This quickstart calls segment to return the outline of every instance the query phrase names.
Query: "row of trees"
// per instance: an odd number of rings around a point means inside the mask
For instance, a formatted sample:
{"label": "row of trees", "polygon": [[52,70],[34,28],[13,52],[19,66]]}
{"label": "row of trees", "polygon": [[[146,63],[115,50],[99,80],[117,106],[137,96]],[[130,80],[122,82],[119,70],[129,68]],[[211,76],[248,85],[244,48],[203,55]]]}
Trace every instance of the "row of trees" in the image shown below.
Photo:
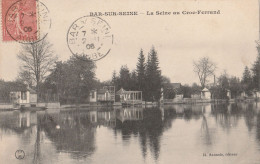
{"label": "row of trees", "polygon": [[157,52],[153,46],[148,53],[147,61],[144,55],[144,53],[142,49],[140,51],[138,61],[136,65],[136,69],[130,71],[126,65],[123,65],[120,70],[118,76],[115,70],[112,75],[111,84],[116,87],[116,90],[120,90],[118,89],[123,88],[126,90],[135,90],[142,91],[143,93],[143,99],[146,101],[157,101],[160,99],[161,93],[161,89],[163,81],[161,80],[163,80],[159,66],[159,61]]}

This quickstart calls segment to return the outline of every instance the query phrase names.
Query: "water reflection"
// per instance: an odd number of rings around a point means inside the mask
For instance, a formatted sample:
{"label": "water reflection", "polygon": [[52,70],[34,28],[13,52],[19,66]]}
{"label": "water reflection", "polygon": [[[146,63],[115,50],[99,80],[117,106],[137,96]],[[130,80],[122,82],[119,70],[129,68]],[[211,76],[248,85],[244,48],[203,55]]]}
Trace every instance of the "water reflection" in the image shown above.
{"label": "water reflection", "polygon": [[[243,128],[243,124],[247,129],[248,135],[255,134],[259,149],[260,143],[260,121],[259,104],[232,103],[234,104],[215,104],[183,105],[165,106],[158,108],[132,108],[92,110],[73,110],[57,112],[16,112],[0,112],[0,128],[2,137],[7,137],[11,134],[17,136],[17,139],[23,141],[28,140],[34,144],[31,145],[32,153],[29,159],[36,163],[42,163],[43,159],[48,151],[45,143],[48,141],[55,150],[54,154],[47,154],[58,161],[56,163],[60,162],[58,156],[61,152],[67,154],[69,159],[76,163],[80,159],[90,159],[95,158],[95,154],[99,154],[101,146],[97,142],[97,138],[102,134],[98,129],[102,127],[107,129],[114,134],[114,139],[120,136],[122,140],[122,144],[129,147],[133,144],[132,139],[137,139],[143,160],[152,157],[154,162],[159,163],[163,160],[160,156],[164,156],[168,155],[167,159],[172,157],[164,148],[166,146],[162,143],[175,143],[174,139],[179,139],[167,137],[168,133],[174,131],[177,125],[183,125],[179,127],[188,134],[192,134],[188,130],[190,126],[194,132],[198,134],[201,141],[201,146],[197,145],[197,138],[192,138],[194,145],[188,145],[202,152],[206,150],[217,150],[217,145],[226,143],[223,138],[228,138],[233,136],[234,130],[244,133]],[[243,142],[247,142],[253,139],[245,137]],[[112,146],[110,151],[115,151],[116,145]],[[222,137],[221,141],[217,137]],[[138,162],[143,164],[143,161]],[[110,138],[110,141],[114,140]]]}

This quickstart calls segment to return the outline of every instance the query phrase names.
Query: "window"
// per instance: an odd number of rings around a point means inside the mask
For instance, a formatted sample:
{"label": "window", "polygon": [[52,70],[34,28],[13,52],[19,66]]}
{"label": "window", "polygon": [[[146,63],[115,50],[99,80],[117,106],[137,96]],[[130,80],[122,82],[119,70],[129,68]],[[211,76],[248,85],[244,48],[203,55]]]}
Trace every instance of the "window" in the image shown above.
{"label": "window", "polygon": [[27,96],[26,91],[22,91],[21,94],[21,99],[23,100],[27,100]]}

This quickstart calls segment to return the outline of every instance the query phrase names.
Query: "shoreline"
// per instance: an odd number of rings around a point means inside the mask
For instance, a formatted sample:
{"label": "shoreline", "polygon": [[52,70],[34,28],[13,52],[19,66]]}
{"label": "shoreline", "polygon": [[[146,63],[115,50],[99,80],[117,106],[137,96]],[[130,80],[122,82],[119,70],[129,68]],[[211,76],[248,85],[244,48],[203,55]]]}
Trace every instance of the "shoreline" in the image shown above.
{"label": "shoreline", "polygon": [[[259,102],[259,100],[251,99],[232,99],[228,100],[224,99],[185,99],[176,100],[172,99],[173,100],[168,100],[163,102],[157,103],[159,102],[144,102],[143,100],[142,104],[129,104],[126,106],[122,105],[122,103],[118,102],[114,104],[70,104],[60,105],[60,103],[38,103],[37,107],[47,107],[49,111],[50,110],[54,110],[58,109],[61,110],[80,109],[89,110],[93,110],[93,108],[113,108],[132,107],[143,107],[141,108],[150,107],[156,107],[173,105],[190,104],[192,105],[199,104],[214,103],[212,104],[227,103],[235,103],[240,102],[244,103],[255,102]],[[11,111],[20,110],[13,107],[13,104],[9,104],[5,103],[6,104],[0,104],[0,112]]]}

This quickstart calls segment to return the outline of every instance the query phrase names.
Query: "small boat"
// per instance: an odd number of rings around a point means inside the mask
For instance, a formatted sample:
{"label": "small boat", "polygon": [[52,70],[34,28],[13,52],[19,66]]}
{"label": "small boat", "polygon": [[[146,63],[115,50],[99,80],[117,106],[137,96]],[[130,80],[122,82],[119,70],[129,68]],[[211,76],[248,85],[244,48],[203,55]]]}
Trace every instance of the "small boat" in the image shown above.
{"label": "small boat", "polygon": [[20,110],[23,111],[42,111],[47,109],[47,107],[29,107],[21,106]]}

